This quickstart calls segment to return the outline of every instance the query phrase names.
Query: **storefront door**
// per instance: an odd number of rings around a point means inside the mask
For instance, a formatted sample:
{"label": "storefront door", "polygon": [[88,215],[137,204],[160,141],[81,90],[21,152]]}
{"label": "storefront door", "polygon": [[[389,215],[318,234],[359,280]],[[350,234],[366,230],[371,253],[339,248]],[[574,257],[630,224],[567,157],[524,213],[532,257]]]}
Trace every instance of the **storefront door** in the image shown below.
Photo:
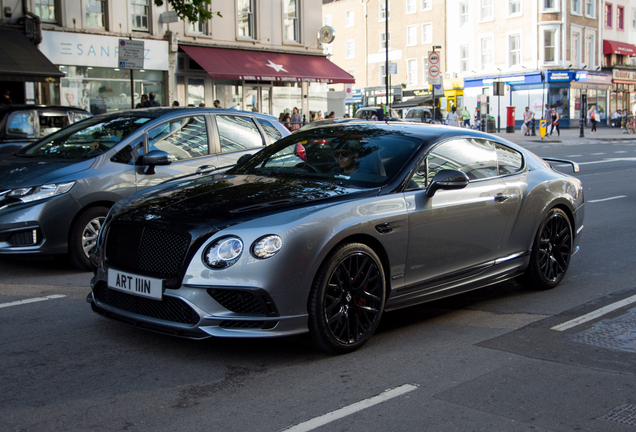
{"label": "storefront door", "polygon": [[271,114],[271,86],[252,86],[250,87],[246,87],[244,99],[244,110],[249,111],[258,112],[267,114]]}

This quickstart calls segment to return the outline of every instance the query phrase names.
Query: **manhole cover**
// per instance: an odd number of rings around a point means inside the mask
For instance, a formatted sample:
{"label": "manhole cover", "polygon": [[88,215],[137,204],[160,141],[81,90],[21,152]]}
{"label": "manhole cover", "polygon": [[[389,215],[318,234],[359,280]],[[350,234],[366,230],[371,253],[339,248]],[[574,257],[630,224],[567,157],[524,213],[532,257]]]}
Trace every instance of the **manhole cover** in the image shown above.
{"label": "manhole cover", "polygon": [[630,405],[626,405],[620,406],[614,409],[604,416],[599,419],[604,420],[612,421],[623,424],[635,426],[636,424],[636,405]]}
{"label": "manhole cover", "polygon": [[601,347],[621,350],[625,351],[636,352],[636,308],[628,310],[624,315],[611,319],[607,319],[594,324],[592,328],[566,337],[572,341]]}

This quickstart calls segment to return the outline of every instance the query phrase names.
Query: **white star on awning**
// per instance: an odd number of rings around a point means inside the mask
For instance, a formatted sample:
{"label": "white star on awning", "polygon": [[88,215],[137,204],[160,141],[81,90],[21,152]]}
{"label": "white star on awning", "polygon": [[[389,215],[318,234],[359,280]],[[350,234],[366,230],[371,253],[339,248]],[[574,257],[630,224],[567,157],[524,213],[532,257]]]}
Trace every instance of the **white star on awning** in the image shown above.
{"label": "white star on awning", "polygon": [[270,60],[268,59],[269,64],[267,64],[265,65],[272,68],[277,72],[278,72],[282,71],[288,73],[288,71],[284,69],[283,65],[279,65],[274,63]]}

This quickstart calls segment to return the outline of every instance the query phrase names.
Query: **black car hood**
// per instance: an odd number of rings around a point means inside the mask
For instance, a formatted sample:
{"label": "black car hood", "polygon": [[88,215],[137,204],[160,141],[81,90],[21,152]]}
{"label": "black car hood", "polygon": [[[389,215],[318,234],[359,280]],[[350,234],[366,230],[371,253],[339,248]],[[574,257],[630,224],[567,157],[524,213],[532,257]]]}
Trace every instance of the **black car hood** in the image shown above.
{"label": "black car hood", "polygon": [[212,228],[220,229],[245,221],[298,207],[337,200],[369,195],[376,196],[379,189],[366,189],[352,188],[330,182],[315,180],[288,178],[279,178],[239,175],[241,176],[217,175],[206,181],[197,181],[179,184],[160,189],[147,196],[143,195],[122,209],[114,216],[115,220],[137,223],[147,223],[169,227],[173,230],[195,232],[208,231]]}
{"label": "black car hood", "polygon": [[34,186],[49,183],[61,177],[73,174],[87,169],[91,167],[95,160],[94,158],[83,160],[69,160],[57,159],[20,157],[12,155],[0,161],[0,189],[8,189],[12,188]]}

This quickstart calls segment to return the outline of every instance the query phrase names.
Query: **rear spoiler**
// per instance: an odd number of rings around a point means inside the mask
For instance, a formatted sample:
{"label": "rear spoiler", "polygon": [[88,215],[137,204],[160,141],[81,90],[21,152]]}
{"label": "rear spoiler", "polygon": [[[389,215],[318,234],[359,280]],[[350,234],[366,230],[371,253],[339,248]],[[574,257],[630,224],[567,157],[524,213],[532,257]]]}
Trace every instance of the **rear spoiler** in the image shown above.
{"label": "rear spoiler", "polygon": [[573,172],[577,173],[581,170],[580,169],[579,165],[575,162],[570,160],[554,158],[549,158],[543,157],[542,159],[548,163],[553,162],[567,164],[571,165],[573,169]]}

